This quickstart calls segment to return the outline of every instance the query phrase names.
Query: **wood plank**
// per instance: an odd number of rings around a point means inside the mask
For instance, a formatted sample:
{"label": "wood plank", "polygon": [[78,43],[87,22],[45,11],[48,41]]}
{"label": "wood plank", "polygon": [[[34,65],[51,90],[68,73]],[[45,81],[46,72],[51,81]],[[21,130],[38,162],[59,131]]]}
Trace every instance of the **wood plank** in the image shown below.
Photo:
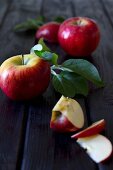
{"label": "wood plank", "polygon": [[24,105],[21,103],[14,102],[10,100],[0,91],[0,169],[2,169],[15,170],[16,166],[18,151],[19,142],[20,142],[21,127],[23,120],[24,116],[23,112],[24,108]]}
{"label": "wood plank", "polygon": [[10,3],[8,3],[8,0],[3,0],[5,1],[0,1],[0,26],[1,26],[4,20],[7,13],[8,8],[10,7]]}
{"label": "wood plank", "polygon": [[[12,101],[9,99],[0,91],[0,170],[17,170],[21,168],[21,163],[23,154],[24,140],[26,127],[26,123],[28,114],[28,106],[26,102],[16,102]],[[16,23],[19,23],[29,17],[35,17],[36,13],[26,11],[26,10],[21,8],[21,4],[20,6],[16,5],[19,4],[19,1],[6,1],[5,0],[1,2],[3,5],[3,10],[1,6],[0,7],[1,11],[0,12],[0,17],[1,21],[3,18],[3,21],[0,28],[0,63],[2,63],[5,59],[14,55],[28,53],[30,48],[33,46],[34,42],[34,38],[32,35],[24,34],[15,34],[13,30],[14,27]],[[10,6],[7,7],[6,2],[10,2]],[[38,6],[37,14],[41,7],[41,4],[39,9],[39,7]],[[23,0],[24,4],[25,6],[25,2]]]}
{"label": "wood plank", "polygon": [[13,0],[15,1],[14,6],[15,4],[16,8],[23,10],[29,13],[34,13],[34,11],[36,16],[35,16],[36,18],[38,14],[39,16],[39,12],[41,9],[41,5],[42,7],[43,0],[37,0],[39,1],[35,0],[30,0],[26,1],[22,0],[16,1],[18,0]]}
{"label": "wood plank", "polygon": [[[22,166],[22,170],[37,170],[35,169],[42,170],[40,169],[47,170],[64,170],[62,169],[69,170],[74,170],[76,166],[78,170],[85,169],[85,170],[90,169],[94,170],[95,169],[95,165],[85,153],[76,143],[75,141],[71,140],[70,135],[63,134],[59,134],[54,132],[50,129],[49,124],[51,116],[51,111],[53,107],[58,100],[60,96],[56,94],[50,85],[46,93],[41,98],[37,98],[37,100],[31,102],[29,116],[27,131],[26,136],[25,146],[24,153],[24,157]],[[73,16],[72,7],[71,1],[65,0],[62,4],[60,0],[55,1],[45,0],[42,9],[41,14],[46,15],[47,19],[51,19],[58,15],[69,17]],[[51,45],[51,50],[55,51],[61,55],[59,61],[59,63],[66,59],[65,53],[57,46],[55,45]],[[84,99],[81,99],[77,101],[79,101],[83,109],[85,115],[85,108]],[[56,11],[56,6],[60,7]],[[87,121],[86,119],[85,126],[87,126]],[[84,160],[82,164],[81,163],[82,158]],[[87,120],[86,116],[85,117]]]}
{"label": "wood plank", "polygon": [[109,21],[109,22],[112,26],[113,28],[113,17],[112,19],[113,11],[113,4],[112,0],[107,0],[107,4],[105,0],[100,0],[99,2],[101,3],[103,10],[107,17]]}
{"label": "wood plank", "polygon": [[[0,56],[2,56],[2,57],[0,62],[2,63],[5,59],[14,55],[29,53],[29,52],[31,48],[34,44],[34,38],[33,34],[26,33],[22,33],[18,34],[13,31],[15,25],[24,21],[28,18],[35,18],[39,15],[40,9],[38,9],[37,8],[37,12],[35,11],[29,11],[22,7],[21,2],[19,5],[19,1],[14,1],[14,2],[11,6],[9,10],[8,16],[5,19],[5,21],[1,27],[0,32],[0,37],[2,41],[0,41],[0,46],[1,48],[0,52]],[[41,4],[40,3],[35,5],[38,5],[38,8],[40,7],[41,8]],[[24,6],[25,6],[25,2],[23,1],[24,2]],[[30,1],[26,1],[27,3]],[[13,17],[13,21],[12,19]],[[34,1],[33,2],[34,4]]]}
{"label": "wood plank", "polygon": [[[89,96],[86,101],[88,108],[91,120],[94,122],[97,120],[104,118],[106,120],[107,124],[107,125],[106,129],[104,133],[111,141],[113,144],[113,137],[112,130],[111,130],[113,127],[112,120],[113,122],[112,112],[113,108],[112,101],[113,97],[112,92],[113,91],[112,84],[113,71],[112,67],[113,63],[112,56],[113,55],[112,46],[113,39],[112,26],[109,20],[104,11],[101,3],[99,2],[101,1],[90,0],[92,1],[86,0],[83,6],[80,5],[82,1],[76,1],[75,6],[77,6],[76,11],[77,15],[87,16],[92,18],[96,19],[96,20],[100,26],[101,32],[101,42],[99,47],[97,51],[94,53],[92,58],[93,62],[98,68],[105,83],[105,88],[101,89],[94,90]],[[111,160],[105,164],[100,164],[98,165],[99,169],[104,170],[112,170],[113,168],[113,158],[111,158]]]}

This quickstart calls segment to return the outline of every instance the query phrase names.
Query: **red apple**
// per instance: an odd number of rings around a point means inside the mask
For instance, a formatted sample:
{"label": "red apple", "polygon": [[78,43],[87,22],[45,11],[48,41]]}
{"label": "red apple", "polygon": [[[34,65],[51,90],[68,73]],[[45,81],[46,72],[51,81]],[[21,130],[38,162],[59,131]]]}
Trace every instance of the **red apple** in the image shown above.
{"label": "red apple", "polygon": [[58,32],[60,25],[60,23],[54,22],[50,22],[46,24],[45,24],[38,29],[35,36],[36,41],[39,42],[37,41],[41,38],[43,38],[49,42],[56,43],[58,42]]}
{"label": "red apple", "polygon": [[30,99],[36,96],[41,94],[45,91],[48,86],[50,79],[50,67],[49,63],[38,57],[32,54],[28,54],[24,55],[24,65],[23,63],[22,56],[20,55],[12,57],[4,61],[0,68],[0,86],[4,93],[10,98],[14,100],[21,100]]}
{"label": "red apple", "polygon": [[59,29],[58,36],[59,42],[61,46],[64,50],[66,52],[70,55],[76,57],[82,57],[89,56],[97,47],[99,43],[100,39],[100,31],[98,26],[96,22],[93,20],[89,18],[83,17],[74,17],[66,20],[62,23]]}
{"label": "red apple", "polygon": [[55,106],[52,111],[52,115],[50,123],[50,127],[54,130],[60,132],[72,132],[77,130],[83,127],[84,123],[84,115],[81,107],[78,102],[73,99],[64,97],[65,96],[62,96]]}
{"label": "red apple", "polygon": [[78,138],[77,142],[82,148],[86,149],[87,154],[92,158],[92,160],[96,162],[97,163],[103,162],[109,159],[112,154],[112,150],[113,150],[111,142],[105,137],[103,135],[97,134],[98,135],[89,136],[91,137]]}
{"label": "red apple", "polygon": [[74,139],[86,137],[97,134],[102,131],[105,127],[105,120],[103,119],[94,123],[90,126],[84,130],[79,132],[79,133],[74,134],[76,135],[71,136],[71,138],[76,138]]}

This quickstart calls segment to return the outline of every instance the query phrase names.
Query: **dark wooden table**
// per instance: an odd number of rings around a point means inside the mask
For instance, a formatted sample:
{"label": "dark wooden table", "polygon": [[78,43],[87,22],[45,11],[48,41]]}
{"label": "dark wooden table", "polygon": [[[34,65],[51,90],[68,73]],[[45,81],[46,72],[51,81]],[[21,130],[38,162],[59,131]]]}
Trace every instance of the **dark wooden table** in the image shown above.
{"label": "dark wooden table", "polygon": [[[105,164],[95,164],[79,146],[75,141],[70,139],[70,135],[58,134],[54,132],[50,129],[49,124],[52,109],[59,97],[50,86],[45,94],[34,100],[27,102],[18,102],[9,100],[0,90],[0,170],[98,170],[113,170],[113,157]],[[99,47],[92,56],[93,62],[97,67],[105,84],[105,88],[101,89],[93,89],[87,98],[77,99],[81,104],[86,116],[86,126],[97,120],[104,118],[107,122],[107,126],[104,135],[108,137],[113,145],[113,1],[111,0],[0,0],[0,64],[9,57],[13,56],[13,55],[29,53],[30,48],[34,45],[34,36],[31,34],[15,34],[13,31],[15,24],[22,22],[28,17],[35,18],[39,15],[44,15],[50,20],[56,16],[61,15],[66,17],[77,16],[85,16],[90,17],[96,20],[100,26],[101,32],[101,41]],[[60,61],[64,60],[65,58],[64,52],[57,46],[53,44],[52,48],[61,55]]]}

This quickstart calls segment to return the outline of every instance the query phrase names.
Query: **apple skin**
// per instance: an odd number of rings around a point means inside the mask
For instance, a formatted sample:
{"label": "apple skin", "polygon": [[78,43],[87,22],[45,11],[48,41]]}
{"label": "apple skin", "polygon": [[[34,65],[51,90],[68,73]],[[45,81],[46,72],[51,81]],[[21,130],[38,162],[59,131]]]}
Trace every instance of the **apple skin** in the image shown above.
{"label": "apple skin", "polygon": [[51,43],[58,43],[58,32],[60,25],[60,23],[54,22],[50,22],[46,24],[45,24],[39,28],[36,32],[35,39],[35,40],[37,43],[40,38],[45,38],[43,39]]}
{"label": "apple skin", "polygon": [[105,120],[103,119],[99,121],[97,121],[97,122],[92,124],[92,125],[87,128],[83,130],[78,133],[76,133],[76,134],[71,136],[71,138],[75,138],[76,139],[90,136],[95,135],[101,132],[105,127]]}
{"label": "apple skin", "polygon": [[22,56],[20,55],[12,57],[4,61],[1,66],[0,71],[0,86],[3,92],[10,98],[14,100],[27,100],[35,97],[41,94],[45,91],[49,84],[50,78],[50,67],[49,63],[40,58],[35,56],[32,54],[26,54],[28,55],[24,55],[24,65],[22,65]]}
{"label": "apple skin", "polygon": [[73,132],[79,129],[77,128],[67,119],[65,115],[61,114],[59,115],[57,117],[57,115],[51,120],[50,124],[50,128],[54,130],[55,131],[62,133],[69,132]]}
{"label": "apple skin", "polygon": [[60,26],[58,34],[58,38],[60,45],[64,50],[66,52],[70,55],[77,58],[82,57],[83,59],[83,57],[91,55],[91,54],[97,47],[99,43],[100,39],[100,31],[98,26],[96,22],[93,20],[89,18],[83,17],[72,17],[74,18],[70,18],[64,21]]}

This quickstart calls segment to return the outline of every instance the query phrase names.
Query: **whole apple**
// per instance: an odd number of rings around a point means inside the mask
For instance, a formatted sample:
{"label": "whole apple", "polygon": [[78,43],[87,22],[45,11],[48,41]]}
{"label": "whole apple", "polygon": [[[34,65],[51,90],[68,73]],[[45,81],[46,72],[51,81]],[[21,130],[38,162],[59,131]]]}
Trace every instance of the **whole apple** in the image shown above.
{"label": "whole apple", "polygon": [[47,41],[53,43],[57,43],[58,41],[58,32],[60,25],[60,23],[54,22],[50,22],[46,24],[45,24],[39,28],[36,32],[35,39],[37,43],[39,39],[42,38],[43,38]]}
{"label": "whole apple", "polygon": [[14,100],[23,100],[30,99],[41,94],[45,91],[48,86],[50,79],[50,67],[49,63],[38,57],[32,54],[28,54],[24,55],[24,58],[20,55],[15,56],[8,59],[3,62],[0,68],[0,86],[4,93],[10,98]]}
{"label": "whole apple", "polygon": [[66,52],[70,55],[76,57],[82,57],[89,56],[97,47],[99,43],[100,39],[100,31],[98,26],[96,22],[93,20],[89,18],[83,17],[74,17],[66,20],[62,23],[59,29],[58,35],[58,39],[61,46],[64,50]]}

